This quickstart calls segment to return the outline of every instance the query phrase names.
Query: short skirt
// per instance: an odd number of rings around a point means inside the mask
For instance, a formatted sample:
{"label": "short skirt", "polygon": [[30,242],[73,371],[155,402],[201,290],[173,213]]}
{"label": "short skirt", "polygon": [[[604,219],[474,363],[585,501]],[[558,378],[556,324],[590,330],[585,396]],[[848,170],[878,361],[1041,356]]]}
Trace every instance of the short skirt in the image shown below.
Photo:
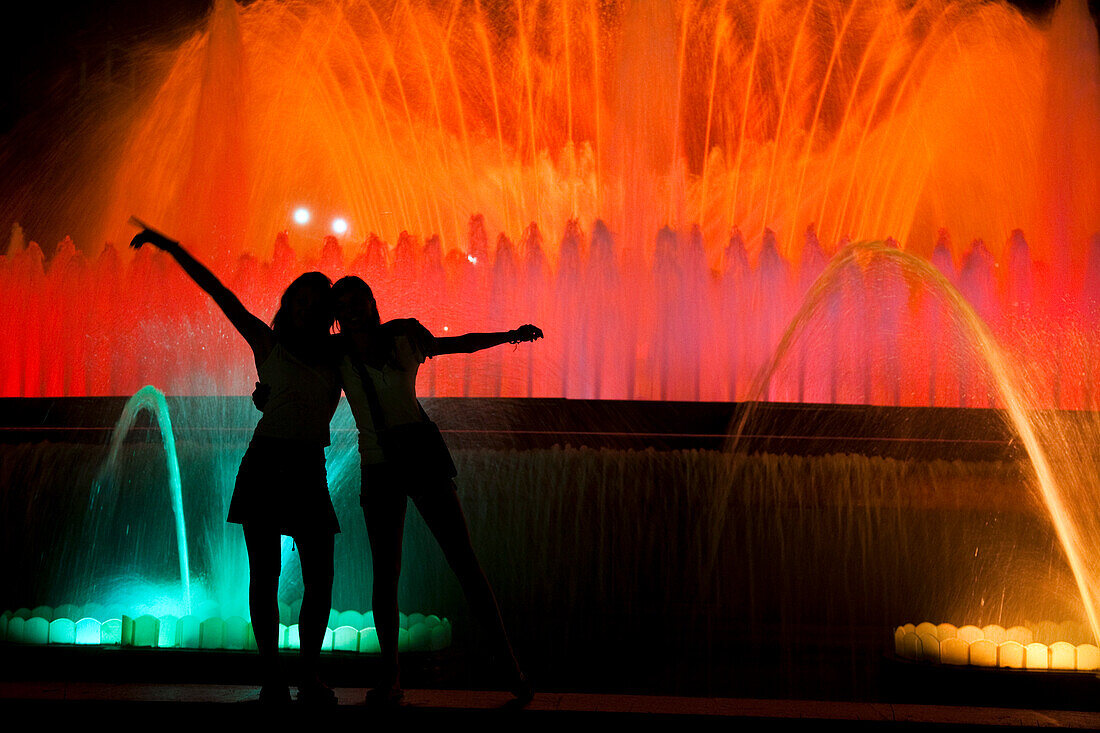
{"label": "short skirt", "polygon": [[325,465],[324,447],[317,443],[254,435],[240,465],[227,518],[228,522],[273,529],[280,534],[296,537],[312,534],[335,534],[341,531],[329,493]]}

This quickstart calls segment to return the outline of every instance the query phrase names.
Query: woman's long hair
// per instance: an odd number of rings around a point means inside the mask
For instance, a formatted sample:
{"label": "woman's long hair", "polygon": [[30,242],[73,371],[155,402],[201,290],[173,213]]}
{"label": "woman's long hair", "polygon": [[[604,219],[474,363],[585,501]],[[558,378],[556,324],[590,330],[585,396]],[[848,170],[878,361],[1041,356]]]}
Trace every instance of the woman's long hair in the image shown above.
{"label": "woman's long hair", "polygon": [[[338,302],[343,293],[358,292],[366,296],[373,306],[371,321],[368,325],[371,334],[369,348],[378,358],[380,363],[384,362],[395,368],[399,368],[394,349],[394,335],[391,330],[382,326],[377,304],[372,291],[368,284],[359,277],[354,275],[344,277],[335,282],[332,289],[333,301]],[[361,374],[362,378],[367,379],[366,374]],[[357,370],[360,365],[356,364]]]}
{"label": "woman's long hair", "polygon": [[[281,296],[280,305],[271,324],[277,340],[286,344],[304,344],[325,338],[330,330],[335,319],[331,290],[333,282],[321,272],[308,272],[299,276],[289,285]],[[327,319],[327,326],[316,333],[304,332],[294,327],[290,315],[290,304],[299,292],[307,289],[316,289],[325,299],[324,307]]]}
{"label": "woman's long hair", "polygon": [[372,327],[377,327],[381,325],[380,317],[376,301],[372,290],[368,284],[358,276],[351,275],[340,278],[332,286],[332,293],[333,301],[337,302],[343,293],[357,291],[366,295],[374,306],[373,319]]}

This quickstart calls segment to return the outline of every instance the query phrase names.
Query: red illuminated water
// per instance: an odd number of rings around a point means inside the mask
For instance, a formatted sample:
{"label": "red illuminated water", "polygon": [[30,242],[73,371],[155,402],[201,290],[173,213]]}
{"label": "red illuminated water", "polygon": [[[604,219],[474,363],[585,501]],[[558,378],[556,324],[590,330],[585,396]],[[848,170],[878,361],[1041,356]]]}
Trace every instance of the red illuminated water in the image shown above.
{"label": "red illuminated water", "polygon": [[[848,240],[892,238],[905,250],[930,259],[967,297],[1010,353],[1029,367],[1042,405],[1090,407],[1100,284],[1100,81],[1095,27],[1082,0],[1066,0],[1049,20],[1028,20],[1008,5],[967,0],[717,3],[290,3],[256,2],[244,7],[220,0],[200,33],[149,62],[150,87],[124,117],[130,128],[124,147],[101,163],[109,204],[94,214],[95,242],[61,242],[48,258],[17,234],[0,262],[1,396],[130,394],[149,382],[173,394],[244,393],[253,383],[245,346],[173,264],[151,252],[123,250],[132,213],[179,237],[258,313],[270,317],[284,285],[305,269],[362,274],[376,289],[384,318],[416,316],[437,334],[539,323],[548,335],[543,343],[430,363],[425,379],[433,394],[741,400],[825,261]],[[810,401],[987,406],[996,393],[915,304],[852,282],[834,311],[830,345],[802,357],[804,367],[771,398]],[[298,205],[311,208],[314,223],[300,227],[290,217]],[[336,215],[350,223],[338,240],[324,235]]]}

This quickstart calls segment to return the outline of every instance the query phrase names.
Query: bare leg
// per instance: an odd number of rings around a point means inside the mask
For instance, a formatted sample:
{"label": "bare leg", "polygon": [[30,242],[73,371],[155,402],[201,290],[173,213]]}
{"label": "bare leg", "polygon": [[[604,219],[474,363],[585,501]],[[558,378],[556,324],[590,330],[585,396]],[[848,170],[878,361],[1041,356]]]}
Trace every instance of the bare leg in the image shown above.
{"label": "bare leg", "polygon": [[333,560],[334,550],[334,535],[327,532],[296,538],[302,570],[304,590],[299,622],[300,642],[300,657],[302,664],[302,678],[304,684],[319,683],[317,672],[320,651],[326,630],[331,605],[334,570]]}
{"label": "bare leg", "polygon": [[504,626],[495,596],[473,549],[464,515],[452,482],[452,490],[438,490],[414,497],[416,507],[437,540],[450,566],[456,575],[475,617],[490,633],[495,653],[508,668],[508,673],[518,681],[523,676]]}
{"label": "bare leg", "polygon": [[363,507],[373,562],[372,604],[382,658],[382,674],[377,687],[394,689],[400,687],[398,652],[399,615],[398,606],[398,581],[400,577],[402,541],[407,501],[404,493],[387,488],[367,489],[364,494]]}
{"label": "bare leg", "polygon": [[249,604],[253,628],[264,671],[263,683],[266,688],[285,687],[285,681],[278,660],[278,631],[279,615],[277,595],[280,566],[280,536],[272,530],[252,525],[244,525],[244,532],[249,563]]}

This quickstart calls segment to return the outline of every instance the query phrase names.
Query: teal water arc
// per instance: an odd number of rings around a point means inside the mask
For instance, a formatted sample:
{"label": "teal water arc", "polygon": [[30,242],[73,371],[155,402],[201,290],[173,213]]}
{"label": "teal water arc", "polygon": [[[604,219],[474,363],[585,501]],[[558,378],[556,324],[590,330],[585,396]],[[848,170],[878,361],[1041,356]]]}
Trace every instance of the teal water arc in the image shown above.
{"label": "teal water arc", "polygon": [[113,474],[125,439],[140,414],[145,410],[152,414],[159,428],[166,457],[169,496],[175,522],[181,586],[186,613],[191,614],[191,600],[189,554],[186,532],[186,522],[182,498],[182,485],[180,467],[172,423],[165,395],[154,386],[144,386],[127,401],[112,433],[108,455],[99,473],[91,498],[93,508],[104,485]]}

